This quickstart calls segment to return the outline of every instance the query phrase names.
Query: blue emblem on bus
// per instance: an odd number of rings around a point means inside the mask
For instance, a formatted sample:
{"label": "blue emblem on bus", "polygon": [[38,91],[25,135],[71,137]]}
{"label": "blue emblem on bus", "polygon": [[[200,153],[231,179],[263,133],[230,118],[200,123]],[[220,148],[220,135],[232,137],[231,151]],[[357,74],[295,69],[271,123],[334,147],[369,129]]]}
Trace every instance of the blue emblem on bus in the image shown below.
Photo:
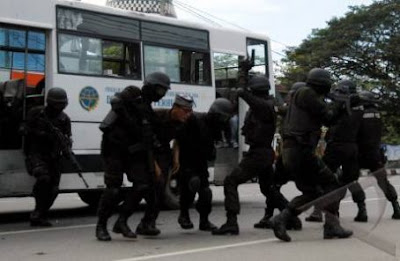
{"label": "blue emblem on bus", "polygon": [[90,86],[86,86],[80,91],[79,98],[79,102],[83,109],[90,111],[94,110],[97,106],[99,101],[99,95],[96,89]]}

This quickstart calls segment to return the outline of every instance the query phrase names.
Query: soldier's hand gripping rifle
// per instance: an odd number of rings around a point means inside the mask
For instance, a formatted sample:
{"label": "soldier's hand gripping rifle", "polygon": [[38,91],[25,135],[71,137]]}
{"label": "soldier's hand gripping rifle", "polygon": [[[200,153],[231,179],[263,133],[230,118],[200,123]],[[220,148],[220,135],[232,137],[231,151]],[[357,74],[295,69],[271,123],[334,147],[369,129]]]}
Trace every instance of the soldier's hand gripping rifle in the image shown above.
{"label": "soldier's hand gripping rifle", "polygon": [[75,171],[79,176],[83,182],[86,188],[89,188],[89,186],[82,174],[82,168],[78,161],[77,160],[75,154],[74,154],[70,145],[70,141],[68,137],[67,137],[62,133],[60,129],[55,126],[45,117],[40,119],[44,122],[51,133],[55,138],[60,150],[61,151],[63,156],[69,160],[73,167]]}
{"label": "soldier's hand gripping rifle", "polygon": [[249,71],[251,70],[255,63],[255,49],[252,49],[251,55],[250,58],[248,57],[245,58],[239,62],[238,84],[238,87],[242,88],[246,88],[249,78]]}

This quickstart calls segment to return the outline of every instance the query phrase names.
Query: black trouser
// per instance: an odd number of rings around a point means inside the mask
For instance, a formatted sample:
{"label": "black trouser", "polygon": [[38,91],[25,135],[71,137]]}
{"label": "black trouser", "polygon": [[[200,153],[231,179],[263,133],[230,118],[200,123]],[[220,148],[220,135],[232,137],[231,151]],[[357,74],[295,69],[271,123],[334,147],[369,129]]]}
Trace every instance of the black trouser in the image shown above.
{"label": "black trouser", "polygon": [[[199,213],[201,218],[207,218],[211,212],[212,206],[212,192],[209,186],[208,176],[209,176],[207,169],[198,169],[188,168],[182,167],[179,175],[180,201],[180,209],[181,213],[187,213],[187,212],[194,201],[196,193],[198,193],[198,199],[196,205],[196,209]],[[192,182],[198,184],[193,186]]]}
{"label": "black trouser", "polygon": [[287,201],[281,193],[277,190],[273,184],[273,167],[272,167],[274,156],[272,148],[265,147],[259,148],[250,147],[249,151],[243,156],[243,158],[237,167],[225,178],[224,183],[225,204],[225,208],[227,212],[235,214],[240,214],[240,208],[239,197],[237,188],[239,184],[242,184],[250,180],[255,177],[258,177],[261,191],[266,198],[267,205],[273,205],[278,208],[281,209],[285,208]]}
{"label": "black trouser", "polygon": [[[342,174],[339,178],[340,185],[345,185],[358,180],[359,176],[358,151],[358,147],[356,143],[346,142],[328,142],[323,159],[324,163],[329,167],[332,172],[336,172],[339,167],[342,167]],[[360,195],[359,187],[355,185],[351,185],[349,189],[353,196],[353,201],[357,203],[365,201],[365,194],[363,198],[357,197],[357,195]],[[345,196],[346,191],[343,191],[341,198]],[[363,193],[363,191],[360,192]]]}
{"label": "black trouser", "polygon": [[[302,193],[302,195],[296,197],[291,200],[288,205],[289,210],[295,215],[298,215],[307,209],[303,208],[308,203],[329,192],[334,190],[339,187],[337,180],[334,174],[325,164],[322,160],[315,155],[315,149],[311,146],[298,143],[292,139],[284,142],[284,148],[282,152],[283,162],[285,168],[293,177],[297,187]],[[319,208],[325,210],[333,215],[337,215],[339,204],[339,197],[328,204],[316,206]]]}
{"label": "black trouser", "polygon": [[290,172],[289,174],[288,171],[285,170],[283,163],[282,155],[280,154],[277,159],[275,163],[274,182],[275,185],[280,186],[281,186],[285,184],[291,180],[293,180],[293,177],[290,176]]}
{"label": "black trouser", "polygon": [[35,199],[35,212],[38,212],[39,216],[46,216],[49,209],[50,209],[58,195],[59,190],[59,186],[61,174],[59,168],[59,160],[55,159],[48,159],[48,160],[38,157],[34,157],[35,159],[33,164],[37,166],[33,173],[36,179],[33,189],[33,195]]}
{"label": "black trouser", "polygon": [[143,197],[146,201],[146,208],[143,220],[145,222],[150,222],[155,219],[156,213],[156,198],[154,186],[154,178],[149,173],[147,163],[147,156],[144,152],[130,157],[119,155],[108,156],[104,158],[105,168],[104,180],[107,187],[103,194],[99,203],[98,213],[99,217],[99,222],[106,220],[112,215],[113,210],[119,202],[119,188],[121,187],[123,180],[123,174],[126,173],[128,180],[133,183],[132,188],[128,190],[121,208],[121,215],[128,217],[135,211]]}
{"label": "black trouser", "polygon": [[[360,168],[371,170],[369,171],[374,172],[379,171],[374,176],[376,177],[378,185],[384,193],[388,201],[392,202],[397,200],[398,196],[396,191],[392,184],[389,181],[387,177],[386,170],[382,161],[382,157],[380,155],[378,150],[374,153],[364,153],[364,154],[360,151],[359,162]],[[366,197],[364,192],[361,186],[357,183],[357,184],[353,185],[354,188],[352,192],[353,201],[358,203],[359,202],[364,202]]]}

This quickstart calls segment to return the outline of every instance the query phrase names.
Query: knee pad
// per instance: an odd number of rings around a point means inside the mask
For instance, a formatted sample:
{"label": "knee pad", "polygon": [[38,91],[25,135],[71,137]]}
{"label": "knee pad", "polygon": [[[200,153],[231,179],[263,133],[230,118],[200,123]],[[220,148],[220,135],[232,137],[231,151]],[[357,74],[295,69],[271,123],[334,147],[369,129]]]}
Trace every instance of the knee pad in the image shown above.
{"label": "knee pad", "polygon": [[197,193],[198,192],[200,188],[201,182],[200,178],[197,176],[193,176],[195,177],[191,177],[188,183],[189,190],[193,193]]}

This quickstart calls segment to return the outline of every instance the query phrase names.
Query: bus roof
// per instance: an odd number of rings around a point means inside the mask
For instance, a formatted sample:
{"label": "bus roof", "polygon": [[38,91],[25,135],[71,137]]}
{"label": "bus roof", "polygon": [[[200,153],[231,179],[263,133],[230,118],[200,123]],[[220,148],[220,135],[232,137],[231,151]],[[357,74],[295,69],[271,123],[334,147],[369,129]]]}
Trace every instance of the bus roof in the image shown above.
{"label": "bus roof", "polygon": [[56,4],[66,6],[79,8],[91,11],[99,12],[111,15],[123,16],[151,21],[156,22],[160,22],[174,25],[184,27],[195,28],[210,31],[216,30],[217,31],[221,31],[221,30],[234,33],[246,33],[248,36],[260,39],[269,40],[269,38],[265,35],[248,31],[229,28],[223,27],[219,27],[208,25],[201,23],[197,23],[183,19],[169,17],[156,14],[150,14],[116,8],[107,6],[103,6],[71,0],[56,0]]}

